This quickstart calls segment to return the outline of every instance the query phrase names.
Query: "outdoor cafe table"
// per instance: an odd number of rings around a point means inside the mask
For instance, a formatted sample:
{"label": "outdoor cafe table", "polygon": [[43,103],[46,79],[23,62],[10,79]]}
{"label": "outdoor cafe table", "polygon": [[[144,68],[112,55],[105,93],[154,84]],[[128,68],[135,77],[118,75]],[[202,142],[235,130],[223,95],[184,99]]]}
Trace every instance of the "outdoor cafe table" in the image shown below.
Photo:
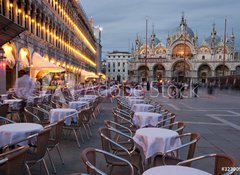
{"label": "outdoor cafe table", "polygon": [[[77,110],[76,109],[64,108],[55,108],[57,109],[52,109],[51,108],[49,117],[50,123],[52,123],[57,122],[63,119],[67,116],[69,115],[77,112]],[[75,115],[71,118],[67,118],[65,121],[66,126],[67,125],[71,125],[71,122],[73,118],[74,123],[75,121],[76,123],[78,118],[77,113],[75,117]]]}
{"label": "outdoor cafe table", "polygon": [[3,100],[4,105],[5,104],[9,104],[10,108],[13,109],[19,109],[20,107],[20,102],[22,102],[22,99],[5,99],[7,100]]}
{"label": "outdoor cafe table", "polygon": [[1,100],[5,100],[8,99],[8,94],[0,94],[0,98]]}
{"label": "outdoor cafe table", "polygon": [[94,102],[96,99],[97,98],[87,97],[81,97],[77,100],[82,101]]}
{"label": "outdoor cafe table", "polygon": [[137,147],[139,147],[143,152],[145,159],[147,159],[154,155],[156,153],[161,152],[159,153],[164,153],[168,150],[175,148],[181,145],[181,140],[178,138],[175,137],[179,136],[177,132],[168,129],[158,128],[142,128],[137,130],[133,138],[133,139],[135,142]]}
{"label": "outdoor cafe table", "polygon": [[148,104],[134,104],[131,108],[132,111],[137,112],[146,112],[153,108],[155,106]]}
{"label": "outdoor cafe table", "polygon": [[165,166],[160,166],[148,169],[148,170],[143,173],[143,175],[161,175],[159,174],[168,175],[211,175],[210,173],[197,169],[190,167],[183,166],[171,165],[167,165]]}
{"label": "outdoor cafe table", "polygon": [[69,102],[69,108],[78,110],[79,108],[83,109],[81,108],[89,107],[89,102],[85,101],[71,101],[73,102]]}
{"label": "outdoor cafe table", "polygon": [[[39,124],[31,123],[14,123],[10,124],[0,125],[0,147],[2,147],[6,145],[15,143],[29,136],[40,132],[43,130],[43,126]],[[23,142],[18,145],[26,145],[27,143],[28,142]]]}
{"label": "outdoor cafe table", "polygon": [[128,101],[129,106],[131,107],[135,104],[142,104],[146,102],[142,99],[138,99],[134,98],[136,99],[132,98],[129,98]]}
{"label": "outdoor cafe table", "polygon": [[162,114],[150,112],[135,112],[133,117],[133,121],[134,125],[140,128],[147,126],[155,126],[153,127],[157,126],[159,120],[161,119],[162,115]]}

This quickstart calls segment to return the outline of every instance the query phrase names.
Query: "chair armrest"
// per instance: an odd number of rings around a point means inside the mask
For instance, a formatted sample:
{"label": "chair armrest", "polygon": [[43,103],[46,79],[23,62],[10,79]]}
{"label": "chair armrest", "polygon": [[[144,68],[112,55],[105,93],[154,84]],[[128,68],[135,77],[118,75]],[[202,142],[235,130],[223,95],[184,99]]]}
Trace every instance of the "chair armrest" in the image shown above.
{"label": "chair armrest", "polygon": [[10,123],[17,123],[7,118],[3,117],[0,116],[0,120],[3,120]]}

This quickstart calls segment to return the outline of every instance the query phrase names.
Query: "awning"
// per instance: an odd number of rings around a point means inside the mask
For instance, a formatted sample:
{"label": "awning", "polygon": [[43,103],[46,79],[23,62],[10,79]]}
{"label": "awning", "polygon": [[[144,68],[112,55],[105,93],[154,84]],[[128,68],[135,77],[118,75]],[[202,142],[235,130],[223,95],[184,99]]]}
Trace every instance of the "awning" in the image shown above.
{"label": "awning", "polygon": [[98,78],[100,77],[93,72],[91,72],[84,70],[81,71],[81,77],[82,75],[85,79],[90,78]]}
{"label": "awning", "polygon": [[36,53],[34,53],[32,59],[31,72],[31,76],[32,78],[36,78],[36,76],[40,71],[42,77],[51,72],[54,73],[62,72],[66,70],[54,64],[49,62],[43,58],[40,54]]}
{"label": "awning", "polygon": [[8,42],[17,36],[25,30],[25,28],[24,28],[10,20],[10,19],[7,18],[2,15],[0,15],[0,46],[1,46]]}

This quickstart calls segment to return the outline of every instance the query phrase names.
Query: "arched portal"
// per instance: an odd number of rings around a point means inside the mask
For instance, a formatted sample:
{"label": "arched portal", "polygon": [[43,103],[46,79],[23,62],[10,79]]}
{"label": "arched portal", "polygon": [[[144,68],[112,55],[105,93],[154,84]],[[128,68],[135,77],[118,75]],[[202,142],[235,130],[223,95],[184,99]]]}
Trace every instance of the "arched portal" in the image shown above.
{"label": "arched portal", "polygon": [[211,69],[209,65],[205,64],[204,64],[200,66],[199,65],[198,71],[198,75],[200,82],[205,83],[207,83],[207,79],[211,76]]}
{"label": "arched portal", "polygon": [[236,73],[234,74],[239,75],[240,75],[240,65],[236,67]]}
{"label": "arched portal", "polygon": [[149,73],[149,68],[147,66],[143,65],[144,66],[140,66],[138,69],[138,81],[143,81],[141,82],[148,81]]}
{"label": "arched portal", "polygon": [[190,67],[188,63],[185,63],[187,62],[183,60],[183,61],[176,62],[173,66],[172,69],[172,76],[175,81],[180,82],[181,80],[181,82],[185,81],[188,76],[189,76],[190,72]]}
{"label": "arched portal", "polygon": [[158,64],[154,66],[153,69],[153,74],[154,80],[155,80],[159,81],[165,77],[165,69],[163,65],[159,64]]}
{"label": "arched portal", "polygon": [[215,76],[218,77],[225,76],[229,75],[230,72],[229,68],[225,65],[218,65],[215,70]]}

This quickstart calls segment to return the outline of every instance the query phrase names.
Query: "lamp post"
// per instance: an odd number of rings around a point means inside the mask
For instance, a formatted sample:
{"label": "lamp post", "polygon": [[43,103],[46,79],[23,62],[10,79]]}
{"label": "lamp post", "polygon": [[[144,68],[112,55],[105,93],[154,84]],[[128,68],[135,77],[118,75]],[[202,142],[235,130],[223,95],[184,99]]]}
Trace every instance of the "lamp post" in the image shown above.
{"label": "lamp post", "polygon": [[6,64],[5,60],[6,58],[4,55],[5,52],[4,52],[3,48],[0,47],[0,93],[6,93]]}

